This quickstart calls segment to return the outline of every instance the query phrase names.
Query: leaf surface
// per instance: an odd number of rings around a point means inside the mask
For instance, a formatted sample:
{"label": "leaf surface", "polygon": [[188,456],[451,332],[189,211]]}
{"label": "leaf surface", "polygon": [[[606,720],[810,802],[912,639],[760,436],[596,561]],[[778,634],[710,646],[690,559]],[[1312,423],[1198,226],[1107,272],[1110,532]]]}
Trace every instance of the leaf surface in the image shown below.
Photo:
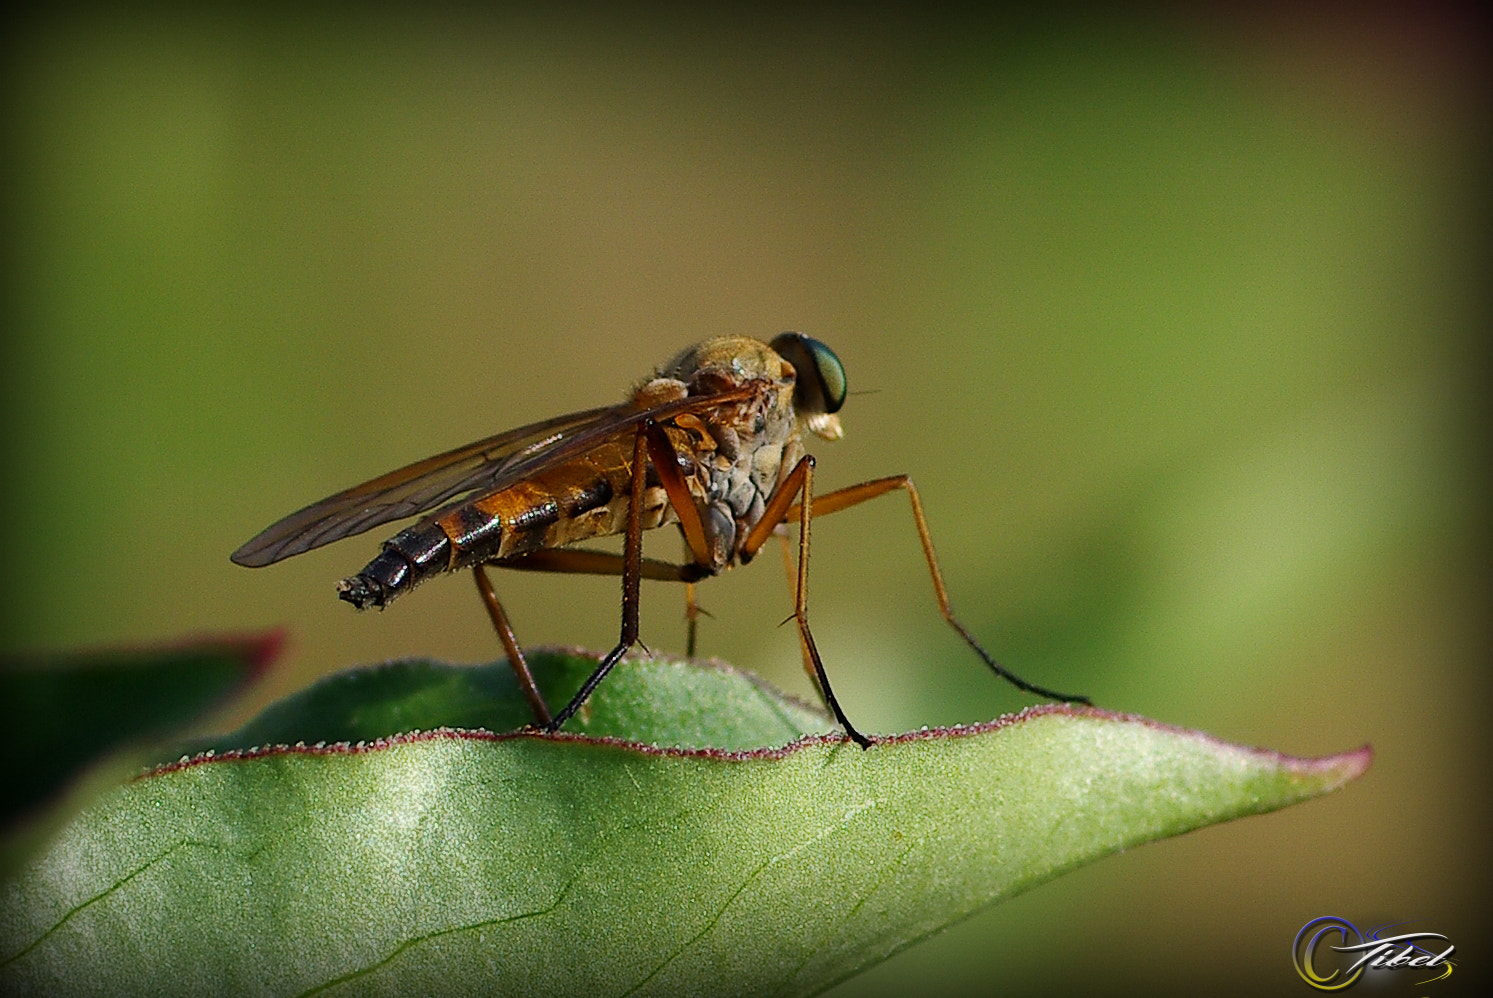
{"label": "leaf surface", "polygon": [[217,709],[249,686],[277,654],[282,637],[272,634],[246,638],[210,639],[175,645],[108,650],[9,663],[0,668],[0,704],[6,715],[0,730],[0,756],[5,760],[7,791],[0,799],[0,873],[14,868],[47,832],[87,798],[94,784],[107,783],[137,766],[147,745],[168,738]]}
{"label": "leaf surface", "polygon": [[[701,720],[654,710],[631,742],[620,741],[608,700],[597,700],[588,722],[593,733],[503,734],[439,729],[364,744],[254,749],[172,764],[119,788],[86,811],[0,894],[0,991],[82,994],[813,994],[980,908],[1107,853],[1230,818],[1268,811],[1336,788],[1368,767],[1368,749],[1320,760],[1297,760],[1103,710],[1038,707],[979,726],[920,732],[881,740],[866,752],[833,733],[751,750],[655,748],[696,737]],[[608,678],[618,709],[636,692],[676,705],[719,694],[772,705],[763,713],[813,722],[815,714],[733,671],[633,665]],[[533,663],[548,688],[563,688],[584,671],[547,655]],[[404,692],[470,679],[419,666]]]}

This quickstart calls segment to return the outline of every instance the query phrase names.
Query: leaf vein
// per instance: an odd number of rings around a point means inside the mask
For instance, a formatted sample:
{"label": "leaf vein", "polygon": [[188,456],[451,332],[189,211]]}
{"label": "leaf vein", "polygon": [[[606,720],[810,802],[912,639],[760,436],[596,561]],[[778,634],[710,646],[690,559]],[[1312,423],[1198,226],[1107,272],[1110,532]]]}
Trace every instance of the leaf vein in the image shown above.
{"label": "leaf vein", "polygon": [[319,984],[301,993],[297,998],[302,998],[321,993],[341,985],[370,975],[389,965],[406,952],[424,943],[444,937],[482,929],[497,925],[509,924],[552,913],[560,907],[579,878],[579,872],[564,885],[552,904],[544,908],[517,914],[488,919],[465,925],[455,926],[437,930],[405,940],[381,959],[365,967],[358,968],[331,980]]}
{"label": "leaf vein", "polygon": [[[927,839],[920,839],[909,844],[884,870],[882,874],[858,900],[835,921],[835,926],[847,924],[865,904],[880,891],[896,870],[902,866],[914,850],[924,843]],[[788,984],[797,978],[816,955],[817,950],[811,949],[800,963],[787,976],[784,981],[785,993],[790,993],[786,990]]]}
{"label": "leaf vein", "polygon": [[622,998],[636,993],[670,964],[707,934],[716,926],[735,900],[754,882],[760,877],[764,870],[775,862],[775,858],[770,858],[761,862],[725,900],[710,920],[696,933],[667,956],[651,971],[623,994]]}
{"label": "leaf vein", "polygon": [[174,844],[128,873],[105,889],[74,906],[37,938],[14,954],[0,960],[0,967],[7,966],[35,949],[86,909],[112,895],[130,882],[180,849],[190,845],[209,846],[213,843],[184,840]]}

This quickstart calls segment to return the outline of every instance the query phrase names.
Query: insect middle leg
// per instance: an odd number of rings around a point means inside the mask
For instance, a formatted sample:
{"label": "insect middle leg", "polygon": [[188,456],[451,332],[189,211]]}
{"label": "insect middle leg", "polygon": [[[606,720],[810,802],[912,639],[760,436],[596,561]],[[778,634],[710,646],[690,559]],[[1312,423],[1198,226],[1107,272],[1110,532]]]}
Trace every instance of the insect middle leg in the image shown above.
{"label": "insect middle leg", "polygon": [[[898,489],[905,491],[909,498],[915,525],[929,571],[934,592],[941,614],[946,621],[976,653],[994,673],[1023,691],[1052,700],[1086,704],[1092,702],[1085,696],[1064,694],[1027,682],[998,663],[980,644],[954,614],[940,570],[918,492],[908,475],[897,475],[853,485],[814,498],[812,511],[815,516],[827,515],[859,504]],[[803,513],[798,505],[784,511],[783,520],[790,520]]]}
{"label": "insect middle leg", "polygon": [[[856,729],[845,714],[832,690],[808,622],[807,598],[810,522],[814,514],[813,479],[814,459],[812,455],[804,455],[768,498],[761,518],[748,534],[738,555],[744,564],[752,559],[776,527],[796,514],[800,527],[795,593],[794,618],[797,622],[801,645],[823,698],[849,737],[863,748],[870,748],[871,740]],[[796,496],[800,502],[792,504]]]}

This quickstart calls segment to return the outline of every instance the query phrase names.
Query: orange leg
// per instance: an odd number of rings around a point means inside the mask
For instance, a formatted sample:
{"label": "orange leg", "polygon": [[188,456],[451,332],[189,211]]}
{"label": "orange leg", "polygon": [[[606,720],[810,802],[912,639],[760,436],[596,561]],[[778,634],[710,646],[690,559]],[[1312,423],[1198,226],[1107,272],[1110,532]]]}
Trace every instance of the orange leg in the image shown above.
{"label": "orange leg", "polygon": [[678,519],[689,552],[696,564],[721,566],[713,561],[712,548],[693,498],[679,466],[677,453],[664,431],[651,419],[641,429],[646,440],[648,455]]}
{"label": "orange leg", "polygon": [[[776,526],[787,518],[790,509],[798,514],[800,530],[795,591],[794,617],[797,622],[801,645],[805,651],[811,678],[815,680],[825,701],[849,737],[863,748],[869,748],[872,742],[853,726],[838,703],[831,687],[809,625],[807,607],[807,589],[810,536],[810,524],[813,514],[813,471],[815,463],[813,455],[805,455],[782,481],[766,503],[762,517],[747,535],[739,553],[743,563],[749,562],[761,548]],[[791,505],[795,497],[801,497],[798,505]]]}
{"label": "orange leg", "polygon": [[685,615],[687,626],[686,657],[694,658],[696,653],[697,623],[700,611],[697,600],[696,588],[694,583],[687,583],[685,595],[686,602]]}
{"label": "orange leg", "polygon": [[[797,573],[787,531],[781,524],[773,533],[780,539],[779,547],[789,591],[795,592]],[[800,638],[800,645],[803,667],[820,698],[824,701],[824,694],[819,684],[808,645]]]}
{"label": "orange leg", "polygon": [[[539,572],[614,575],[622,575],[625,567],[625,557],[608,552],[573,549],[546,549],[486,563],[497,567]],[[533,709],[538,726],[551,725],[552,717],[537,687],[506,615],[484,570],[484,565],[473,567],[479,591],[510,662],[518,678],[520,688]],[[694,581],[709,574],[695,564],[676,565],[650,559],[640,559],[639,572],[641,578],[664,581],[685,581],[692,592]]]}
{"label": "orange leg", "polygon": [[474,575],[479,592],[517,678],[520,689],[532,708],[537,724],[543,726],[552,722],[549,710],[537,686],[503,609],[482,565],[476,565],[474,569]]}
{"label": "orange leg", "polygon": [[[693,520],[694,530],[686,526],[686,537],[698,559],[709,543],[682,475],[678,473],[678,463],[673,447],[652,419],[640,425],[635,438],[631,472],[628,516],[621,566],[623,597],[621,633],[617,645],[606,655],[567,705],[545,728],[551,732],[559,730],[580,708],[625,652],[639,639],[640,582],[649,567],[673,571],[672,579],[690,582],[711,573],[701,564],[671,566],[656,562],[645,563],[642,557],[642,503],[645,491],[647,462],[652,453],[661,484],[683,525],[686,521],[686,508]],[[550,551],[547,558],[552,565],[565,561],[567,556],[586,557],[591,565],[600,566],[607,556],[602,552],[602,559],[592,558],[598,552]]]}
{"label": "orange leg", "polygon": [[[621,576],[625,566],[624,556],[612,553],[578,548],[541,549],[506,560],[489,562],[496,566],[528,571]],[[698,616],[709,614],[697,605],[695,582],[709,576],[710,572],[696,563],[675,564],[646,558],[640,561],[640,577],[651,580],[685,582],[686,591],[687,657],[694,657]]]}
{"label": "orange leg", "polygon": [[[857,484],[813,498],[813,514],[817,516],[827,515],[859,504],[897,489],[903,489],[909,497],[914,521],[929,571],[940,613],[946,621],[996,674],[1023,691],[1052,700],[1090,704],[1089,697],[1063,694],[1025,681],[999,664],[978,642],[967,628],[955,617],[940,570],[918,492],[908,475],[898,475]],[[784,520],[789,520],[802,512],[798,506],[792,506],[783,513]]]}
{"label": "orange leg", "polygon": [[686,601],[685,616],[687,624],[687,635],[686,656],[693,659],[696,655],[697,643],[698,620],[701,616],[708,617],[713,616],[698,604],[696,584],[692,581],[686,583]]}
{"label": "orange leg", "polygon": [[[608,552],[577,548],[540,549],[541,550],[487,563],[498,567],[529,571],[573,574],[622,575],[625,568],[625,556]],[[660,581],[671,581],[691,583],[706,577],[711,573],[692,562],[678,565],[652,559],[639,559],[639,578]]]}

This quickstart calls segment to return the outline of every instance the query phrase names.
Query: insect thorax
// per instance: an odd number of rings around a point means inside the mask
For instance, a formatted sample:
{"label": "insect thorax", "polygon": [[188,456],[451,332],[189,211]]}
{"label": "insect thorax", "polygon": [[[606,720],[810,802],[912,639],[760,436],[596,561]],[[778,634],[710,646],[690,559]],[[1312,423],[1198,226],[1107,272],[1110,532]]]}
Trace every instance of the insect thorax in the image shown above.
{"label": "insect thorax", "polygon": [[803,452],[788,396],[775,384],[767,383],[761,393],[746,402],[725,406],[705,417],[684,416],[675,420],[671,437],[680,453],[692,459],[693,473],[687,475],[712,553],[712,568],[718,570],[731,562],[749,530],[762,518],[765,503],[786,471],[784,456]]}

